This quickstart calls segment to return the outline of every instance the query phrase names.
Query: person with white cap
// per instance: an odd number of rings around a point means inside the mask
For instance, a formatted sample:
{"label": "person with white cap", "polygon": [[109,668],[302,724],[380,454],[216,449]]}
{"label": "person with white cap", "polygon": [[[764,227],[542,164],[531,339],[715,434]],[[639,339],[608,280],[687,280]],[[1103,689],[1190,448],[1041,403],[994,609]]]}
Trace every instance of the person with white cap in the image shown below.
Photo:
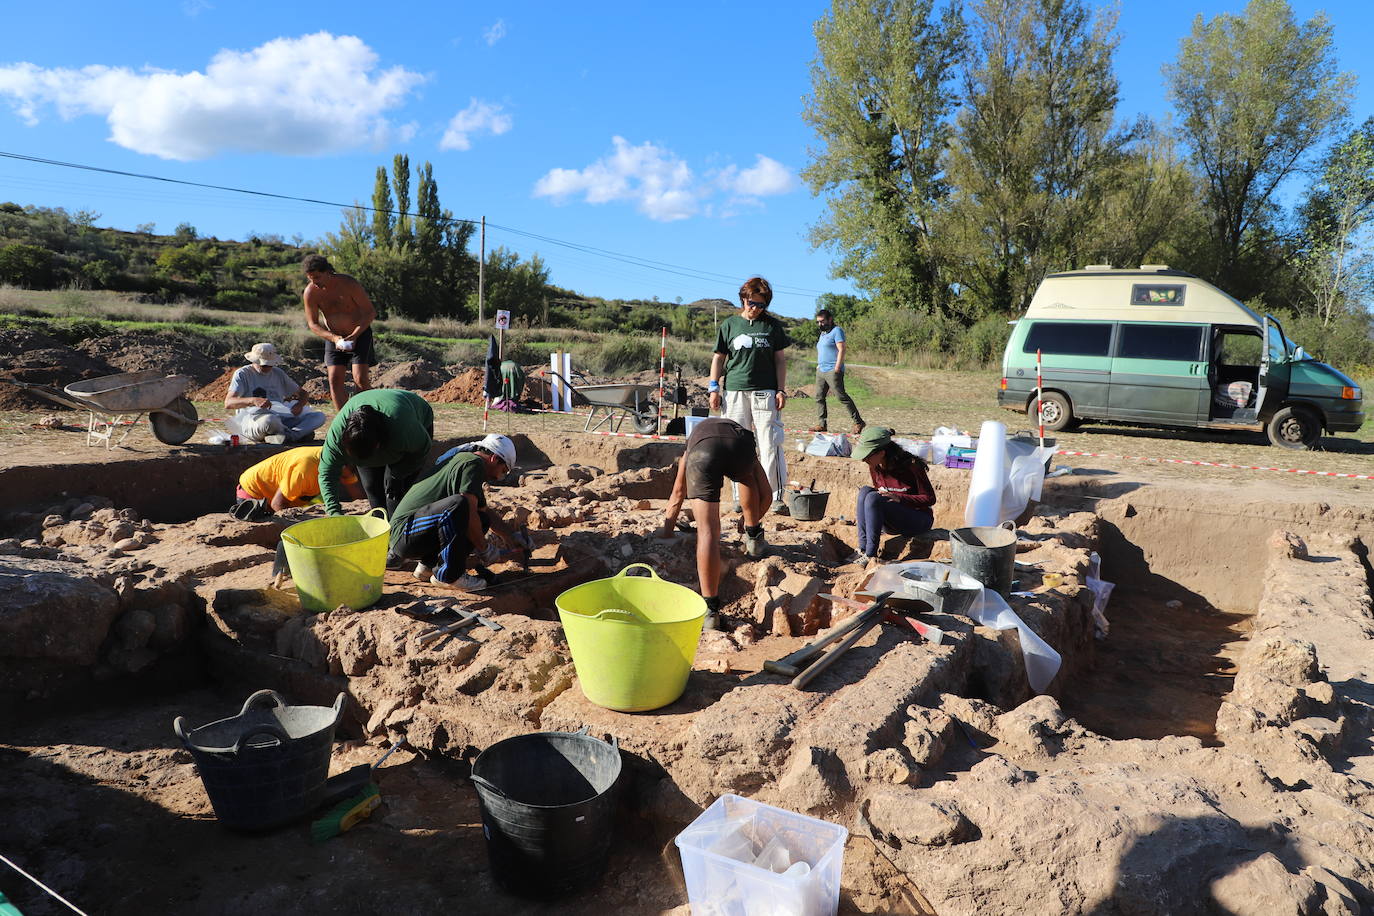
{"label": "person with white cap", "polygon": [[[486,502],[485,484],[506,478],[516,466],[516,454],[513,442],[504,435],[491,435],[447,452],[428,476],[414,483],[392,515],[389,566],[401,561],[417,561],[414,574],[422,582],[452,585],[469,591],[492,585],[490,572],[480,565],[480,556],[485,554],[488,528],[509,548],[522,540]],[[478,575],[468,575],[467,570],[476,565]]]}
{"label": "person with white cap", "polygon": [[244,356],[248,364],[234,372],[224,402],[225,410],[237,410],[235,420],[241,437],[250,442],[278,444],[313,439],[315,430],[324,425],[327,419],[322,411],[307,408],[309,397],[280,367],[283,359],[271,343],[263,342],[254,345]]}

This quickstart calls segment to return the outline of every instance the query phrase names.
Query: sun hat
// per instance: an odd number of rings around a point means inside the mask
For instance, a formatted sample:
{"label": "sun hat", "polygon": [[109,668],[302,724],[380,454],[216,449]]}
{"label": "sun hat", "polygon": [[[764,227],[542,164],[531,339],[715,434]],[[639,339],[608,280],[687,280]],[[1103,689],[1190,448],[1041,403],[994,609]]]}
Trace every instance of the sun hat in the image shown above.
{"label": "sun hat", "polygon": [[282,359],[272,343],[262,342],[254,345],[249,352],[244,354],[245,360],[250,363],[271,366],[281,365]]}
{"label": "sun hat", "polygon": [[862,432],[852,452],[853,458],[861,460],[891,443],[893,432],[890,428],[874,426],[868,426]]}

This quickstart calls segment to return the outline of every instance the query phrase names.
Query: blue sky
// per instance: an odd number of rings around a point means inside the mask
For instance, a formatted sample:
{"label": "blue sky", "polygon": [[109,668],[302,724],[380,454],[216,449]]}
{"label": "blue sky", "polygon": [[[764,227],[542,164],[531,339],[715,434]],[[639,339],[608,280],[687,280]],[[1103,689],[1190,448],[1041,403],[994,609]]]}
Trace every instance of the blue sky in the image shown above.
{"label": "blue sky", "polygon": [[[815,0],[686,4],[513,2],[301,5],[250,0],[150,0],[137,4],[49,2],[9,5],[0,39],[0,151],[112,169],[337,202],[369,201],[375,168],[399,152],[433,164],[442,203],[459,217],[488,218],[488,244],[542,255],[557,285],[604,297],[732,298],[740,280],[754,272],[770,277],[778,291],[774,309],[788,315],[809,315],[817,293],[850,289],[829,276],[831,254],[810,248],[805,235],[824,210],[797,177],[816,141],[800,115],[815,51],[811,25],[829,5]],[[99,224],[128,229],[152,221],[162,233],[188,221],[204,235],[242,239],[253,231],[317,239],[340,225],[338,207],[278,201],[0,159],[0,200],[100,212]],[[1173,59],[1195,15],[1241,10],[1243,1],[1123,0],[1119,30],[1120,117],[1168,114],[1159,66]],[[1374,79],[1358,48],[1374,31],[1374,4],[1361,0],[1322,3],[1292,2],[1300,20],[1323,8],[1334,23],[1340,64],[1361,77],[1353,114],[1358,121],[1372,113]],[[610,252],[613,259],[550,239]]]}

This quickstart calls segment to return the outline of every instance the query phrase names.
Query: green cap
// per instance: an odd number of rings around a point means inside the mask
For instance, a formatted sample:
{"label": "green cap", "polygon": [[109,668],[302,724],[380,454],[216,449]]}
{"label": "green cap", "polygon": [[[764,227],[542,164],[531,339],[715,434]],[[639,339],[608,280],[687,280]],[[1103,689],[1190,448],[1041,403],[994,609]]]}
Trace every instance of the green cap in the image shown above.
{"label": "green cap", "polygon": [[862,460],[874,452],[886,447],[892,440],[893,431],[889,428],[873,426],[868,426],[862,432],[852,453],[853,458]]}

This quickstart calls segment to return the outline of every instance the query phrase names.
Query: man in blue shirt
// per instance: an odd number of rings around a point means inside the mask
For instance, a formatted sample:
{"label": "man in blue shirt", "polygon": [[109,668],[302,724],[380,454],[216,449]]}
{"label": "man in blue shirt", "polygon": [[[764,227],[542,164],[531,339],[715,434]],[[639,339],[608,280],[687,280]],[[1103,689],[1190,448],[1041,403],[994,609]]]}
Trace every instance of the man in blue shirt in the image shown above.
{"label": "man in blue shirt", "polygon": [[835,325],[831,311],[824,309],[817,311],[816,320],[820,334],[817,341],[817,369],[815,397],[818,409],[818,425],[812,428],[812,432],[827,432],[827,394],[832,388],[849,413],[854,423],[852,433],[856,435],[862,431],[866,425],[852,399],[845,391],[844,382],[845,336],[843,330]]}

